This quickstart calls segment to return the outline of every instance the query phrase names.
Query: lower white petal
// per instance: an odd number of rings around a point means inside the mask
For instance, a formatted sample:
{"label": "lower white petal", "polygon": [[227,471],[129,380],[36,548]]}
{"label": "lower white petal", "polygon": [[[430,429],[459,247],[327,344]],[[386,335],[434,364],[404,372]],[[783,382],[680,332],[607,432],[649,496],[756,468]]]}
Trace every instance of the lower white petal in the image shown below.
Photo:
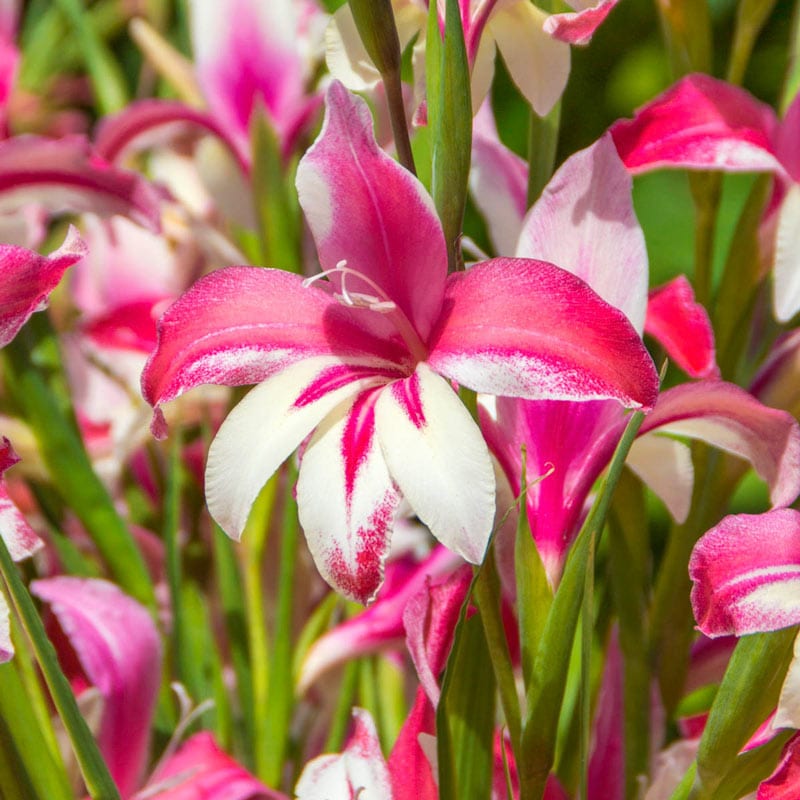
{"label": "lower white petal", "polygon": [[771,726],[775,729],[784,728],[800,729],[800,636],[794,640],[794,656],[788,670],[782,687],[778,707]]}
{"label": "lower white petal", "polygon": [[780,207],[777,228],[773,274],[773,295],[775,314],[779,322],[788,322],[800,309],[800,185],[794,183],[788,191]]}
{"label": "lower white petal", "polygon": [[402,381],[396,381],[383,389],[376,405],[376,422],[378,438],[390,473],[413,509],[440,542],[472,563],[481,563],[491,533],[495,509],[495,478],[488,450],[477,426],[449,384],[421,362],[413,375]]}
{"label": "lower white petal", "polygon": [[291,366],[253,388],[228,416],[219,430],[209,450],[205,480],[206,499],[211,515],[228,535],[238,540],[245,526],[252,505],[261,489],[274,472],[326,415],[342,401],[366,386],[382,379],[367,377],[333,383],[328,387],[321,386],[316,393],[309,394],[309,388],[322,380],[328,371],[348,368],[335,358],[312,358]]}

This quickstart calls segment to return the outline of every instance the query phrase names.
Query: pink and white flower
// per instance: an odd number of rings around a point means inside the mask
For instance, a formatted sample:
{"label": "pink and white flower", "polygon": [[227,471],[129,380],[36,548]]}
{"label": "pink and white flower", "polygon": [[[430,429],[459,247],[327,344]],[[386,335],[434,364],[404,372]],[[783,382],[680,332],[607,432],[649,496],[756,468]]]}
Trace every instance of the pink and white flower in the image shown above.
{"label": "pink and white flower", "polygon": [[278,270],[234,267],[208,275],[170,308],[160,322],[158,346],[143,373],[143,395],[155,407],[154,432],[165,433],[159,405],[202,383],[258,384],[227,418],[210,449],[205,490],[211,513],[231,537],[239,538],[256,495],[275,469],[313,432],[303,455],[297,489],[300,520],[321,574],[347,596],[367,602],[378,590],[394,512],[402,496],[441,542],[473,563],[482,560],[494,517],[494,475],[486,444],[449,382],[490,394],[584,400],[608,397],[630,407],[650,407],[658,384],[653,365],[631,325],[577,278],[549,263],[528,259],[495,259],[448,277],[444,237],[431,200],[419,182],[376,147],[367,105],[335,82],[329,90],[324,131],[299,165],[297,180],[301,204],[314,234],[327,287]]}

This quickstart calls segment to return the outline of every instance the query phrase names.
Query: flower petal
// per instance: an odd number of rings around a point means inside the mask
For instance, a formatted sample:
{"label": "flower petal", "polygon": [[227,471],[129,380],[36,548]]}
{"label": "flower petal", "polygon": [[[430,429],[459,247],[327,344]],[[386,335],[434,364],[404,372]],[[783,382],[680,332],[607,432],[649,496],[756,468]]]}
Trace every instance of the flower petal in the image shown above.
{"label": "flower petal", "polygon": [[691,285],[684,275],[680,275],[670,282],[652,290],[649,295],[645,325],[645,331],[656,339],[665,349],[670,358],[692,378],[719,378],[719,370],[715,358],[714,332],[705,308],[696,301]]}
{"label": "flower petal", "polygon": [[280,270],[251,267],[232,267],[215,271],[199,281],[167,310],[159,323],[159,341],[142,374],[142,395],[155,407],[203,383],[238,385],[257,383],[303,358],[338,354],[343,357],[402,360],[403,347],[395,347],[382,336],[374,336],[374,326],[386,322],[381,315],[367,310],[345,308],[327,293],[314,286],[306,286],[299,276]]}
{"label": "flower petal", "polygon": [[689,572],[694,585],[691,597],[698,628],[708,636],[737,635],[771,631],[800,623],[800,513],[792,509],[778,509],[759,515],[734,515],[726,517],[699,540],[690,559]]}
{"label": "flower petal", "polygon": [[160,195],[154,187],[137,174],[108,164],[95,154],[86,139],[80,136],[68,136],[56,140],[31,136],[11,138],[0,143],[0,212],[17,211],[27,203],[38,203],[52,213],[88,211],[107,216],[118,214],[130,217],[134,221],[154,231],[158,231],[160,226]]}
{"label": "flower petal", "polygon": [[193,736],[157,770],[142,794],[151,800],[288,800],[285,795],[271,790],[259,781],[219,748],[211,734],[204,731]]}
{"label": "flower petal", "polygon": [[595,5],[574,13],[565,13],[552,15],[544,23],[544,30],[555,39],[569,44],[582,46],[589,44],[594,33],[603,22],[619,0],[601,0]]}
{"label": "flower petal", "polygon": [[80,260],[86,253],[86,247],[75,228],[70,227],[64,242],[60,248],[47,256],[19,247],[8,245],[0,245],[0,348],[10,342],[33,313],[43,308],[50,293],[60,281],[66,269]]}
{"label": "flower petal", "polygon": [[800,729],[800,636],[794,640],[793,657],[783,683],[776,713],[772,723],[772,729],[787,728]]}
{"label": "flower petal", "polygon": [[800,428],[790,414],[763,405],[748,393],[735,385],[720,381],[703,381],[697,383],[680,385],[662,393],[655,408],[645,419],[640,430],[640,435],[653,431],[700,439],[749,461],[757,473],[770,486],[770,497],[774,506],[784,506],[794,501],[800,491]]}
{"label": "flower petal", "polygon": [[800,184],[792,184],[783,199],[778,212],[773,273],[773,304],[776,318],[781,322],[788,322],[800,309]]}
{"label": "flower petal", "polygon": [[495,125],[490,106],[487,100],[478,112],[475,118],[472,145],[472,166],[469,179],[472,196],[487,223],[488,231],[496,252],[502,254],[515,252],[526,209],[526,202],[528,167],[526,162],[501,143]]}
{"label": "flower petal", "polygon": [[[327,92],[325,121],[320,135],[298,165],[297,184],[300,201],[314,236],[323,270],[331,270],[344,259],[348,267],[375,284],[383,294],[377,299],[394,301],[409,319],[424,342],[439,313],[446,278],[447,260],[443,233],[431,198],[417,179],[378,148],[374,137],[370,112],[364,101],[348,92],[339,82],[333,82]],[[375,296],[376,288],[367,281],[347,276],[346,288]],[[344,278],[334,274],[331,279],[341,292]]]}
{"label": "flower petal", "polygon": [[12,501],[5,487],[2,476],[5,471],[19,461],[8,439],[0,436],[0,533],[14,561],[19,561],[32,555],[42,547],[43,543],[30,526],[22,513]]}
{"label": "flower petal", "polygon": [[796,797],[800,783],[800,734],[795,734],[787,743],[784,748],[778,765],[770,777],[758,785],[757,800],[792,800]]}
{"label": "flower petal", "polygon": [[344,752],[339,755],[322,755],[309,762],[304,769],[295,788],[296,800],[327,800],[331,798],[342,798],[357,797],[361,800],[385,800],[392,797],[391,783],[388,769],[381,750],[374,722],[368,712],[359,708],[353,708],[354,728]]}
{"label": "flower petal", "polygon": [[556,264],[584,280],[606,302],[623,311],[639,334],[643,329],[647,302],[648,262],[644,236],[635,214],[632,201],[632,180],[621,161],[609,135],[605,135],[591,146],[573,155],[559,168],[525,219],[516,252],[517,257],[538,259]]}
{"label": "flower petal", "polygon": [[242,153],[235,142],[210,114],[177,101],[157,99],[145,99],[130,104],[118,113],[102,119],[95,137],[95,146],[99,156],[112,163],[117,162],[134,150],[151,147],[193,128],[206,133],[211,133],[225,143],[236,157],[241,168],[246,172],[249,153]]}
{"label": "flower petal", "polygon": [[690,509],[694,477],[694,471],[690,449],[683,443],[665,436],[655,434],[638,437],[634,442],[626,459],[626,465],[663,501],[671,515],[679,523],[684,522]]}
{"label": "flower petal", "polygon": [[744,90],[702,74],[693,74],[682,79],[653,101],[639,110],[632,120],[622,120],[614,124],[610,130],[622,160],[630,171],[637,173],[660,167],[670,167],[735,171],[772,171],[783,173],[783,168],[776,157],[773,140],[777,127],[777,120],[772,108],[757,101]]}
{"label": "flower petal", "polygon": [[437,372],[479,392],[536,399],[615,399],[629,407],[652,407],[657,396],[658,382],[655,368],[640,339],[623,313],[602,301],[583,281],[549,263],[525,259],[493,259],[451,276],[446,290],[443,319],[433,339],[428,363]]}
{"label": "flower petal", "polygon": [[0,590],[0,664],[5,663],[13,658],[15,652],[13,643],[11,639],[10,630],[9,608],[4,595]]}
{"label": "flower petal", "polygon": [[570,53],[569,46],[554,39],[543,28],[547,15],[531,3],[519,0],[497,9],[490,19],[487,30],[495,40],[513,81],[538,115],[544,116],[551,110],[565,89],[570,69]]}
{"label": "flower petal", "polygon": [[148,756],[149,735],[160,684],[162,651],[159,634],[147,610],[112,584],[103,580],[58,577],[32,582],[31,592],[50,606],[62,630],[68,639],[88,680],[99,690],[105,701],[98,739],[98,743],[111,773],[123,796],[130,796],[137,787]]}
{"label": "flower petal", "polygon": [[238,540],[245,526],[252,505],[262,487],[280,465],[339,403],[368,386],[385,382],[386,378],[377,376],[368,370],[353,369],[334,358],[311,358],[286,368],[253,388],[228,416],[220,428],[209,450],[205,483],[206,498],[211,515],[228,535]]}
{"label": "flower petal", "polygon": [[473,564],[482,562],[492,528],[495,508],[495,483],[493,469],[487,448],[478,428],[450,385],[435,373],[423,362],[409,378],[391,384],[382,390],[376,405],[377,434],[390,473],[412,508],[440,542]]}

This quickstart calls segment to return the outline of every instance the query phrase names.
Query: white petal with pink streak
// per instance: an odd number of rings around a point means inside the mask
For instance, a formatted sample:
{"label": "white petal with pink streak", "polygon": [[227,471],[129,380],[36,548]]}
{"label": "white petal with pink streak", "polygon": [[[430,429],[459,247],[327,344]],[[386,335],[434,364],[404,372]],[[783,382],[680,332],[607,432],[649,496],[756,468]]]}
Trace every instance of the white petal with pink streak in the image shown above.
{"label": "white petal with pink streak", "polygon": [[332,412],[318,428],[303,453],[297,488],[299,516],[313,558],[322,576],[343,595],[365,604],[373,599],[383,581],[384,561],[388,553],[395,512],[400,501],[400,495],[391,478],[375,435],[375,392],[366,391],[348,408]]}
{"label": "white petal with pink streak", "polygon": [[440,542],[472,563],[482,562],[492,527],[495,508],[495,478],[488,450],[476,424],[450,385],[422,362],[410,377],[403,381],[396,381],[382,391],[376,406],[377,433],[390,473],[413,509]]}
{"label": "white petal with pink streak", "polygon": [[[339,374],[349,372],[336,358],[310,358],[289,367],[255,387],[233,410],[220,428],[209,450],[205,486],[207,503],[212,516],[229,536],[238,540],[245,526],[252,505],[261,489],[274,472],[326,415],[345,399],[367,385],[382,380],[359,375]],[[326,375],[336,377],[333,383],[327,383]]]}

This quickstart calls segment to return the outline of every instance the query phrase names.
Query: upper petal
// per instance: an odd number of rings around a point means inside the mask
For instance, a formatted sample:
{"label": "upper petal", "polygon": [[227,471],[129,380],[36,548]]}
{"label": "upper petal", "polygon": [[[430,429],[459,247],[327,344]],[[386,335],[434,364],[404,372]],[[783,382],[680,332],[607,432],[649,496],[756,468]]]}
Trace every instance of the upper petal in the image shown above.
{"label": "upper petal", "polygon": [[608,303],[623,311],[640,334],[643,328],[647,302],[648,262],[644,236],[635,214],[632,201],[632,180],[621,161],[609,135],[604,135],[594,144],[570,157],[557,171],[525,219],[516,252],[517,257],[538,259],[556,264],[581,278]]}
{"label": "upper petal", "polygon": [[10,342],[33,313],[43,308],[49,295],[61,279],[66,269],[80,260],[87,252],[86,247],[75,228],[71,226],[62,246],[47,257],[24,248],[8,245],[0,245],[0,348]]}
{"label": "upper petal", "polygon": [[513,81],[538,115],[543,116],[549,112],[563,93],[570,72],[570,53],[569,46],[552,38],[543,28],[547,15],[528,1],[517,1],[498,8],[491,18],[487,27],[503,57]]}
{"label": "upper petal", "polygon": [[110,165],[96,155],[85,138],[80,136],[68,136],[60,139],[26,136],[16,137],[0,142],[0,212],[16,211],[26,203],[37,203],[52,213],[67,211],[89,211],[105,216],[117,214],[128,216],[134,221],[156,232],[160,227],[160,196],[157,190],[138,174]]}
{"label": "upper petal", "polygon": [[300,277],[284,271],[251,267],[232,267],[216,271],[199,281],[170,307],[159,322],[158,345],[148,361],[142,376],[142,389],[145,399],[155,407],[194,387],[206,383],[237,385],[256,383],[302,359],[320,355],[337,355],[355,360],[400,359],[403,349],[374,334],[375,326],[385,322],[380,315],[365,309],[348,310],[327,293],[314,286],[306,286]]}
{"label": "upper petal", "polygon": [[525,259],[493,259],[451,276],[446,290],[443,318],[433,340],[428,362],[434,370],[478,392],[536,399],[615,399],[629,407],[652,407],[658,392],[658,379],[651,359],[633,327],[622,312],[604,302],[581,279],[549,263]]}
{"label": "upper petal", "polygon": [[124,796],[130,796],[137,786],[148,756],[149,735],[160,684],[162,650],[158,632],[147,610],[112,584],[102,580],[59,577],[32,582],[31,593],[49,604],[91,684],[98,688],[105,701],[98,742],[114,779]]}
{"label": "upper petal", "polygon": [[390,384],[381,391],[376,407],[377,434],[390,473],[412,508],[440,542],[472,563],[482,562],[492,528],[495,509],[495,478],[488,450],[478,428],[450,385],[435,373],[423,362],[409,378]]}
{"label": "upper petal", "polygon": [[[615,6],[619,0],[601,0],[597,4],[576,12],[551,15],[544,23],[544,30],[554,38],[572,45],[588,45],[594,33]],[[571,3],[574,7],[583,4]]]}
{"label": "upper petal", "polygon": [[[351,368],[333,357],[308,358],[283,370],[252,389],[228,416],[220,428],[209,450],[205,481],[206,497],[210,513],[227,534],[237,540],[241,535],[252,505],[262,487],[280,465],[337,405],[360,389],[387,380],[370,369]],[[323,495],[322,502],[328,503],[331,497]],[[301,521],[305,503],[301,497]]]}
{"label": "upper petal", "polygon": [[670,282],[652,290],[649,295],[645,325],[645,331],[656,339],[665,349],[667,353],[691,378],[714,378],[719,376],[719,369],[716,363],[714,333],[706,309],[696,301],[691,285],[684,275],[680,275]]}
{"label": "upper petal", "polygon": [[[299,163],[297,185],[300,201],[314,236],[323,270],[333,269],[344,259],[349,269],[361,274],[380,288],[380,300],[388,299],[396,303],[412,323],[420,337],[425,341],[440,311],[447,269],[447,261],[444,237],[432,200],[418,180],[378,148],[374,137],[371,114],[365,102],[334,81],[327,92],[325,120],[321,134]],[[346,276],[346,288],[375,296],[377,287],[356,277]],[[340,288],[344,279],[335,274],[332,278]]]}
{"label": "upper petal", "polygon": [[777,120],[771,108],[759,102],[742,89],[702,74],[693,74],[682,79],[660,96],[639,110],[632,120],[622,120],[612,125],[611,132],[620,155],[628,169],[636,173],[660,167],[675,167],[737,171],[784,171],[776,156],[773,141],[777,127]]}
{"label": "upper petal", "polygon": [[800,491],[800,429],[792,416],[786,412],[764,406],[745,390],[727,382],[710,380],[675,387],[662,393],[654,410],[646,417],[640,430],[640,436],[652,431],[698,438],[748,460],[759,475],[769,485],[771,501],[775,507],[792,503]]}
{"label": "upper petal", "polygon": [[692,603],[699,630],[710,636],[731,634],[740,635],[777,630],[800,622],[800,513],[792,509],[778,509],[759,515],[733,515],[725,518],[698,541],[689,564],[689,574],[694,583],[692,591]]}

